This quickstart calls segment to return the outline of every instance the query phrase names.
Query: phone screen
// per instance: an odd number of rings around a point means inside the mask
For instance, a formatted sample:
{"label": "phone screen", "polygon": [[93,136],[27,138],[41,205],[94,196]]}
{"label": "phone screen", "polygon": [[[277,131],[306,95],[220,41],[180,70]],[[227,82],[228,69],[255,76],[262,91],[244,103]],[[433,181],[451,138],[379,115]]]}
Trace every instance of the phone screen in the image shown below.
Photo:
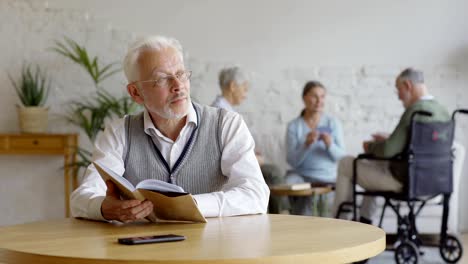
{"label": "phone screen", "polygon": [[320,133],[324,133],[331,134],[331,132],[332,132],[330,128],[326,126],[322,127],[317,127],[317,131]]}
{"label": "phone screen", "polygon": [[170,234],[166,234],[168,235],[162,235],[144,236],[136,237],[118,238],[118,242],[121,244],[129,245],[144,244],[151,243],[155,243],[172,242],[185,240],[186,238],[185,236]]}

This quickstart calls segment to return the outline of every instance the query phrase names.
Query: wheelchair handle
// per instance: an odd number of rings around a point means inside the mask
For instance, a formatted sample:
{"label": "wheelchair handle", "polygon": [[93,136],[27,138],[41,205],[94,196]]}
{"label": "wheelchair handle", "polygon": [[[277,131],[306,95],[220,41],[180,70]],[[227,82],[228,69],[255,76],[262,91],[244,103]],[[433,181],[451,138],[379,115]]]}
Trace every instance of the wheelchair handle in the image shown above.
{"label": "wheelchair handle", "polygon": [[431,116],[432,116],[432,113],[427,111],[421,110],[417,111],[416,111],[412,113],[411,117],[411,121],[412,123],[416,115]]}
{"label": "wheelchair handle", "polygon": [[468,114],[468,109],[457,109],[453,112],[452,116],[452,120],[456,119],[455,118],[455,116],[457,113]]}

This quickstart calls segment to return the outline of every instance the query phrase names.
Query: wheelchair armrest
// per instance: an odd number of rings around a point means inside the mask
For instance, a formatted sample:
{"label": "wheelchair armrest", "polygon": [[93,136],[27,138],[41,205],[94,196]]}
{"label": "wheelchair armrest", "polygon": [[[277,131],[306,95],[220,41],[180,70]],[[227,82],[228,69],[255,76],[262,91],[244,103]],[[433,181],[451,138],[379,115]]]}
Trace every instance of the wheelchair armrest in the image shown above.
{"label": "wheelchair armrest", "polygon": [[378,157],[372,154],[364,153],[363,154],[359,154],[356,158],[356,160],[364,160],[362,159],[370,160],[374,160],[391,161],[397,161],[401,160],[400,154],[393,157],[388,158],[384,157]]}
{"label": "wheelchair armrest", "polygon": [[375,155],[366,153],[361,153],[363,154],[359,154],[356,158],[357,159],[371,159],[378,158]]}

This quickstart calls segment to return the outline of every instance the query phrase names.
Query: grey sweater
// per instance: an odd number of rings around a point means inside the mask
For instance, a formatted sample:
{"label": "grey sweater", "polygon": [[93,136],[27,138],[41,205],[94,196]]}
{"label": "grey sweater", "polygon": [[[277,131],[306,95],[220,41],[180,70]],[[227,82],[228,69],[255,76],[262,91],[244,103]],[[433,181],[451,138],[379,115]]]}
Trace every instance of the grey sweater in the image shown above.
{"label": "grey sweater", "polygon": [[193,103],[198,119],[197,126],[192,133],[179,158],[171,169],[168,164],[152,141],[151,137],[144,132],[143,112],[137,115],[128,116],[125,120],[126,143],[124,148],[123,157],[125,169],[124,177],[134,185],[145,179],[156,179],[172,183],[182,187],[185,191],[195,194],[208,193],[221,190],[223,184],[227,181],[227,177],[222,174],[220,162],[222,150],[221,141],[221,125],[226,111]]}

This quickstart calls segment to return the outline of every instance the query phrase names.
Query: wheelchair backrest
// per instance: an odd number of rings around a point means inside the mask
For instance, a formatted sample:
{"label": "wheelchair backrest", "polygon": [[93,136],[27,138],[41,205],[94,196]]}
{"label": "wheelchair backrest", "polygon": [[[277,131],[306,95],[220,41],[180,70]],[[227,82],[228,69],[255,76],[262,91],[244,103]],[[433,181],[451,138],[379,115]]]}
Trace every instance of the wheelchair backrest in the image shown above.
{"label": "wheelchair backrest", "polygon": [[454,134],[454,121],[442,122],[424,122],[412,120],[411,126],[409,144],[407,149],[408,165],[408,178],[407,187],[409,198],[415,198],[423,196],[428,196],[451,193],[453,189],[452,169],[452,146]]}

